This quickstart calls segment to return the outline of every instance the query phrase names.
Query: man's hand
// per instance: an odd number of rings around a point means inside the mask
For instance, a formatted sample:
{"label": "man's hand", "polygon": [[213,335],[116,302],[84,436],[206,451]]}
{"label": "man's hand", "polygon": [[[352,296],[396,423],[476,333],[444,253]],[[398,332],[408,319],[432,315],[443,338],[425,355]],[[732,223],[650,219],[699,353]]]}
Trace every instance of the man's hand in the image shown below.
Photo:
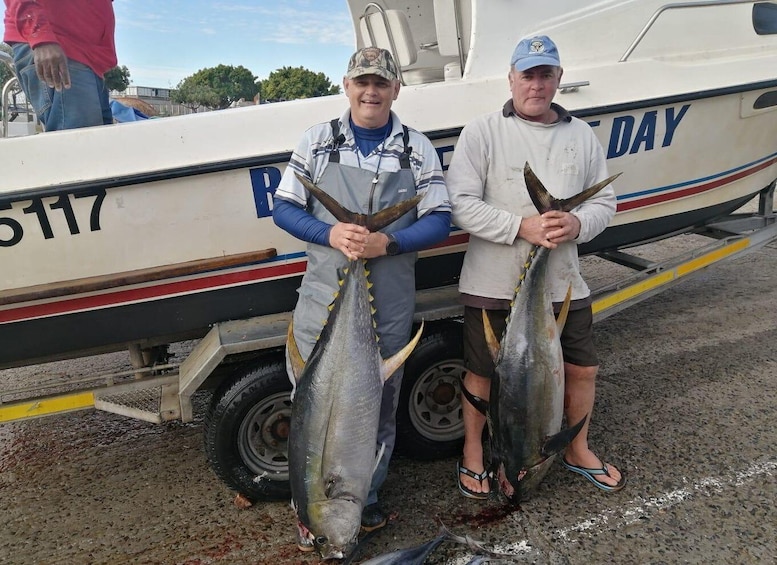
{"label": "man's hand", "polygon": [[71,84],[66,55],[58,43],[46,43],[36,46],[33,50],[36,72],[40,80],[45,83],[51,88],[60,91],[64,88],[69,89]]}
{"label": "man's hand", "polygon": [[578,236],[580,232],[581,226],[579,219],[574,215],[568,212],[558,211],[549,211],[542,215],[542,226],[546,233],[546,239],[550,242],[556,244],[575,240]]}
{"label": "man's hand", "polygon": [[367,258],[365,255],[365,247],[368,240],[368,236],[372,235],[367,228],[357,225],[338,222],[331,229],[329,235],[329,243],[331,247],[340,250],[350,260],[355,260],[361,258]]}
{"label": "man's hand", "polygon": [[550,211],[540,215],[523,218],[517,235],[532,244],[554,249],[561,243],[574,240],[579,234],[581,226],[578,218],[571,213],[559,211]]}
{"label": "man's hand", "polygon": [[389,240],[387,235],[381,232],[373,232],[368,235],[364,248],[364,251],[361,258],[368,259],[387,255],[386,248]]}

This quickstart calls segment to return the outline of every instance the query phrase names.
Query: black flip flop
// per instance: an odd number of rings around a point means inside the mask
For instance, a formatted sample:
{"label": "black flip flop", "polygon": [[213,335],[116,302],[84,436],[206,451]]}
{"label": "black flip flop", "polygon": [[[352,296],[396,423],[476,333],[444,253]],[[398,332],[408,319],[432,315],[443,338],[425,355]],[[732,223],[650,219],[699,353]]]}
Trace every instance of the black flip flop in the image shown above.
{"label": "black flip flop", "polygon": [[461,481],[461,474],[464,474],[478,481],[482,484],[483,479],[484,480],[490,479],[490,473],[487,469],[480,473],[476,473],[467,468],[462,466],[462,462],[460,459],[457,463],[457,479],[458,487],[462,495],[468,498],[479,500],[487,500],[491,493],[476,492],[468,488]]}

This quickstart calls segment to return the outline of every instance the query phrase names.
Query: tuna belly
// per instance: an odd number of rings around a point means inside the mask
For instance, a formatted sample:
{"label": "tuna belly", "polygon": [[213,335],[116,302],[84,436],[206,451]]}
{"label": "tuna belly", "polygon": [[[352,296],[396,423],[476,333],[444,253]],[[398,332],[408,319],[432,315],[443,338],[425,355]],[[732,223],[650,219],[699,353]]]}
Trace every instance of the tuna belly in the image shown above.
{"label": "tuna belly", "polygon": [[322,445],[320,473],[320,484],[309,490],[307,515],[310,523],[306,525],[316,538],[327,540],[332,552],[345,548],[355,540],[359,530],[362,510],[367,498],[375,461],[379,408],[382,388],[374,387],[370,394],[363,395],[357,400],[351,397],[351,403],[346,402],[335,406],[324,431],[323,437],[319,436]]}
{"label": "tuna belly", "polygon": [[[563,362],[558,348],[558,357],[552,347],[534,349],[533,356],[527,356],[511,374],[509,365],[498,367],[496,377],[499,381],[498,401],[493,406],[496,410],[494,416],[497,420],[495,442],[499,447],[501,463],[499,477],[500,490],[509,498],[525,498],[539,485],[552,463],[544,449],[548,439],[560,431],[563,418],[564,389],[563,384]],[[545,353],[544,357],[536,355],[541,351]]]}

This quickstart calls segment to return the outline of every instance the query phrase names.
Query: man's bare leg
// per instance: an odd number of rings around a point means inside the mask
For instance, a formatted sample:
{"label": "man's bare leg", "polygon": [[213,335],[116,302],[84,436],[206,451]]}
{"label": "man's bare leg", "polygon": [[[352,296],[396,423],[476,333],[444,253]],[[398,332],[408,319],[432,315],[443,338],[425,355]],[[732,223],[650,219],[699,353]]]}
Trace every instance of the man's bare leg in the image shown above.
{"label": "man's bare leg", "polygon": [[[588,418],[580,432],[565,450],[564,457],[567,463],[575,466],[587,468],[601,468],[604,463],[588,447],[588,432],[595,399],[595,380],[598,370],[598,366],[588,367],[565,363],[565,409],[568,425],[573,425],[580,421],[587,414]],[[615,486],[621,479],[621,472],[611,464],[607,463],[610,475],[597,475],[597,479],[605,484]]]}

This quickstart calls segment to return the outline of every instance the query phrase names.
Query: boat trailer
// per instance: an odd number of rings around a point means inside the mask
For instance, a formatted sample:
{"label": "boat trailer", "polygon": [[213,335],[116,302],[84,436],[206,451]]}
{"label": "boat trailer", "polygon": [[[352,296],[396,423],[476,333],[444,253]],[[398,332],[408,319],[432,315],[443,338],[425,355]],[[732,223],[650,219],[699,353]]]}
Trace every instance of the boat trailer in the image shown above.
{"label": "boat trailer", "polygon": [[[97,409],[155,423],[174,421],[190,422],[194,419],[193,394],[202,389],[215,390],[206,422],[205,447],[214,472],[232,488],[254,499],[281,499],[287,496],[286,444],[290,411],[290,384],[286,378],[283,353],[291,311],[215,324],[179,363],[152,363],[139,345],[130,349],[132,370],[5,390],[0,389],[0,424],[78,410]],[[448,456],[459,451],[463,430],[460,417],[459,378],[465,372],[461,360],[461,319],[464,307],[459,304],[456,285],[418,291],[415,319],[426,323],[427,335],[408,360],[398,414],[398,451],[425,460]],[[644,244],[630,248],[596,253],[597,258],[628,269],[628,274],[599,286],[592,285],[594,319],[595,323],[658,294],[715,265],[751,253],[777,240],[777,215],[774,209],[775,182],[759,193],[756,213],[735,213],[653,243],[658,245],[687,235],[704,236],[688,249],[657,261],[647,260],[637,254]],[[247,466],[246,477],[237,478],[233,475],[234,464]],[[411,449],[401,449],[404,441],[412,443]],[[585,270],[586,256],[580,261]]]}

